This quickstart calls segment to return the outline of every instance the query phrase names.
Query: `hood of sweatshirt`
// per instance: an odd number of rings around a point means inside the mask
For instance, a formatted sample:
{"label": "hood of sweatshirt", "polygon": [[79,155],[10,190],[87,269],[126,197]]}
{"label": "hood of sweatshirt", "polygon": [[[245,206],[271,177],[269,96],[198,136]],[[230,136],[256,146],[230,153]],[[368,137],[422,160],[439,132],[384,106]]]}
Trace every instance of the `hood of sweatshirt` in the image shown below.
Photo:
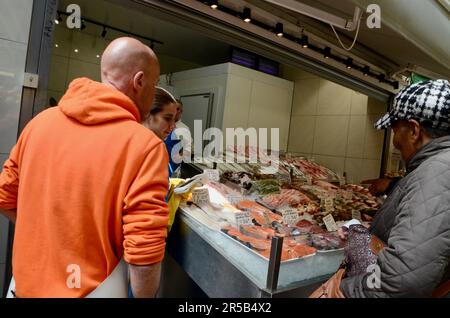
{"label": "hood of sweatshirt", "polygon": [[67,91],[60,101],[58,105],[60,109],[66,116],[75,120],[85,125],[95,125],[117,120],[131,120],[140,122],[140,115],[137,107],[131,99],[116,89],[110,86],[85,78],[79,78],[72,81]]}

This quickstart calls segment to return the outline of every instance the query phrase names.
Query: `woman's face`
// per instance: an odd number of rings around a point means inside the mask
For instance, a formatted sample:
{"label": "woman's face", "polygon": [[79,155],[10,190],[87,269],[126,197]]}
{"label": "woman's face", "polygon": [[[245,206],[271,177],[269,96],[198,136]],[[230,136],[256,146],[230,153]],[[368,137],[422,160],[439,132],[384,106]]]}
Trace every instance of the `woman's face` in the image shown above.
{"label": "woman's face", "polygon": [[171,132],[175,127],[177,111],[177,107],[178,108],[176,103],[170,103],[164,107],[162,111],[154,115],[150,114],[148,118],[146,126],[150,129],[159,137],[164,140],[168,137]]}

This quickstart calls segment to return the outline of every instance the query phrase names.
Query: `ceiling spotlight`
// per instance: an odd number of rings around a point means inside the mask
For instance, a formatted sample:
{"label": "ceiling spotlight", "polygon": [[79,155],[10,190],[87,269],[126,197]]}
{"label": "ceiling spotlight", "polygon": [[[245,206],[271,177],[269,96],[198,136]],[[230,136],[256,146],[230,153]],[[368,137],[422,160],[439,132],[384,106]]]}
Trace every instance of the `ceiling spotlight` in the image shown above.
{"label": "ceiling spotlight", "polygon": [[298,40],[300,41],[298,41],[300,45],[304,48],[308,48],[309,44],[308,36],[304,35],[302,35],[302,37]]}
{"label": "ceiling spotlight", "polygon": [[54,22],[56,22],[54,23],[58,25],[61,21],[62,23],[62,19],[60,13],[58,13],[58,17],[56,18]]}
{"label": "ceiling spotlight", "polygon": [[85,21],[83,19],[81,22],[80,30],[84,30],[86,27]]}
{"label": "ceiling spotlight", "polygon": [[100,58],[100,55],[98,54],[97,53],[96,58]]}
{"label": "ceiling spotlight", "polygon": [[249,8],[244,8],[243,13],[243,19],[246,23],[250,23],[251,21],[251,9]]}
{"label": "ceiling spotlight", "polygon": [[58,48],[60,46],[57,44],[55,44],[55,47]]}
{"label": "ceiling spotlight", "polygon": [[215,10],[216,9],[218,8],[218,0],[211,0],[210,3],[210,7]]}
{"label": "ceiling spotlight", "polygon": [[283,37],[284,33],[283,35],[283,24],[281,23],[277,23],[275,27],[275,34],[279,37]]}
{"label": "ceiling spotlight", "polygon": [[107,33],[106,27],[104,26],[103,25],[103,30],[101,34],[101,37],[105,38],[105,37]]}
{"label": "ceiling spotlight", "polygon": [[364,66],[363,68],[363,72],[364,76],[368,76],[370,72],[370,67],[368,66]]}
{"label": "ceiling spotlight", "polygon": [[331,48],[329,47],[325,47],[323,51],[324,57],[327,59],[329,59],[331,55]]}
{"label": "ceiling spotlight", "polygon": [[80,51],[78,49],[74,49],[74,52],[77,53]]}
{"label": "ceiling spotlight", "polygon": [[353,59],[351,58],[347,58],[346,62],[345,60],[345,64],[347,68],[347,69],[351,69],[353,65]]}

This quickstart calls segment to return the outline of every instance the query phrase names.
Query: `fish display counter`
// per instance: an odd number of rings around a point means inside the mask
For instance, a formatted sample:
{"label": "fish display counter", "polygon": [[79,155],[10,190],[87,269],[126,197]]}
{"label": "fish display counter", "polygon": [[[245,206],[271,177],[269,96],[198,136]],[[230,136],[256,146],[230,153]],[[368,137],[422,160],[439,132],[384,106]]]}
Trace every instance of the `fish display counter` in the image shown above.
{"label": "fish display counter", "polygon": [[[265,258],[247,246],[232,238],[223,232],[211,227],[200,221],[203,213],[199,208],[183,205],[179,210],[167,244],[167,251],[196,284],[210,297],[252,298],[269,297],[306,297],[337,270],[344,256],[343,249],[323,251],[318,252],[298,258],[282,261],[276,258],[276,251],[273,257]],[[271,249],[277,250],[276,242]]]}
{"label": "fish display counter", "polygon": [[197,164],[183,165],[181,178],[189,181],[172,191],[180,193],[183,189],[193,188],[188,197],[184,197],[179,207],[176,219],[168,239],[167,251],[195,283],[210,297],[306,297],[337,270],[343,259],[345,242],[338,237],[337,230],[341,223],[356,218],[362,221],[373,216],[379,203],[363,186],[344,184],[335,173],[308,160],[289,156],[280,158],[279,170],[268,173],[260,173],[266,168],[256,165],[237,164],[201,165]]}

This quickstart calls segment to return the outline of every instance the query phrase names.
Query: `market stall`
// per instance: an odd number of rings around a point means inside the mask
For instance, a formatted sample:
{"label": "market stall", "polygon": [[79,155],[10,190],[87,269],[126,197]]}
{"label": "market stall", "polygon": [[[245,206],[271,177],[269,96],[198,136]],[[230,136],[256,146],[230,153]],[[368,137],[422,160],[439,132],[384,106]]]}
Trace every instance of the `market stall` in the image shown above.
{"label": "market stall", "polygon": [[[270,165],[258,163],[216,163],[206,160],[201,164],[182,165],[182,178],[195,177],[178,192],[192,190],[180,206],[175,224],[170,234],[167,248],[168,252],[196,284],[210,297],[306,297],[337,270],[344,257],[345,242],[340,239],[336,231],[343,222],[356,218],[367,224],[377,210],[378,202],[363,186],[346,184],[345,179],[332,171],[304,158],[283,154],[277,159],[278,169],[270,169]],[[264,154],[257,149],[245,148],[244,157],[249,160],[252,151],[257,152],[260,159]]]}

